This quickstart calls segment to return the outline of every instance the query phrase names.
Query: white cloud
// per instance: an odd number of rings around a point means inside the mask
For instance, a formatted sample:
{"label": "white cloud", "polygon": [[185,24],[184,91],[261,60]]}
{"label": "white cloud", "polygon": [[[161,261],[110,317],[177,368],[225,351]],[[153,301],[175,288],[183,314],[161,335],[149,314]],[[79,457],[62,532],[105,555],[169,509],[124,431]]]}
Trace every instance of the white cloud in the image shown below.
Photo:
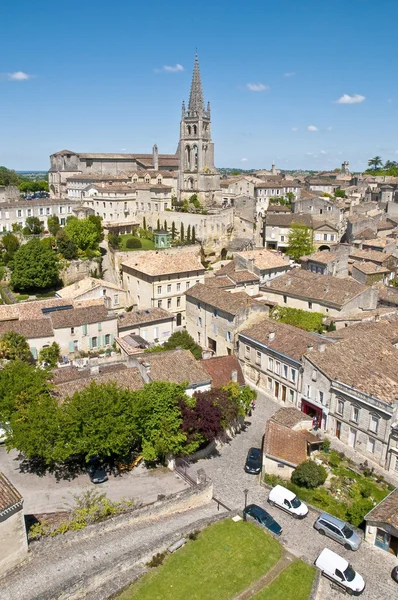
{"label": "white cloud", "polygon": [[247,158],[243,158],[242,157],[241,162],[246,162],[249,160]]}
{"label": "white cloud", "polygon": [[31,75],[28,74],[22,71],[17,71],[12,73],[8,73],[7,76],[8,80],[13,81],[23,81],[27,80],[31,78]]}
{"label": "white cloud", "polygon": [[332,126],[328,126],[327,129],[328,133],[329,132],[333,130],[333,127]]}
{"label": "white cloud", "polygon": [[160,70],[159,68],[153,70],[157,73],[165,72],[170,73],[175,73],[184,71],[184,67],[180,64],[178,63],[175,65],[164,65]]}
{"label": "white cloud", "polygon": [[313,125],[309,125],[307,128],[308,131],[311,132],[317,132],[318,130],[318,128],[317,127]]}
{"label": "white cloud", "polygon": [[328,154],[326,153],[328,152],[324,150],[320,150],[320,153],[324,155]]}
{"label": "white cloud", "polygon": [[293,72],[286,72],[285,74],[284,72],[284,77],[287,78],[294,76],[296,74]]}
{"label": "white cloud", "polygon": [[361,103],[365,100],[365,96],[364,96],[357,94],[351,96],[347,94],[342,95],[338,100],[334,101],[339,104],[354,104]]}
{"label": "white cloud", "polygon": [[251,91],[256,92],[265,91],[269,89],[269,86],[265,85],[261,83],[248,83],[246,87]]}
{"label": "white cloud", "polygon": [[296,132],[297,130],[298,132],[298,128],[296,127],[292,127],[292,131]]}

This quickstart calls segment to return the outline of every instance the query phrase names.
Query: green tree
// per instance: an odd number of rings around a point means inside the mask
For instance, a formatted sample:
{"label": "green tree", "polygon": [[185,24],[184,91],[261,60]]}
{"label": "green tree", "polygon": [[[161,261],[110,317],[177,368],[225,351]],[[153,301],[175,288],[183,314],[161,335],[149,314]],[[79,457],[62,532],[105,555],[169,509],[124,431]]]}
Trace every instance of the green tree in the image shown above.
{"label": "green tree", "polygon": [[293,192],[287,192],[286,194],[286,198],[289,204],[291,205],[295,199],[295,196]]}
{"label": "green tree", "polygon": [[160,228],[160,219],[157,219],[157,229],[159,232]]}
{"label": "green tree", "polygon": [[288,236],[288,245],[286,252],[290,257],[296,261],[302,256],[311,254],[315,249],[313,242],[313,234],[310,228],[300,223],[292,223]]}
{"label": "green tree", "polygon": [[180,241],[183,242],[184,242],[184,225],[181,221],[180,232]]}
{"label": "green tree", "polygon": [[270,316],[277,321],[297,327],[306,331],[321,333],[324,331],[324,327],[323,322],[324,316],[322,313],[309,311],[282,306],[276,306],[271,311]]}
{"label": "green tree", "polygon": [[0,421],[9,422],[12,414],[17,409],[16,404],[20,397],[26,397],[32,400],[44,394],[49,394],[52,388],[49,378],[50,376],[49,371],[37,368],[32,364],[24,360],[16,359],[6,363],[0,371]]}
{"label": "green tree", "polygon": [[18,175],[15,171],[7,169],[6,167],[2,166],[0,166],[0,185],[9,186],[17,186],[19,183],[20,179]]}
{"label": "green tree", "polygon": [[27,217],[23,231],[24,235],[38,235],[44,232],[44,228],[40,221],[38,217]]}
{"label": "green tree", "polygon": [[88,220],[90,222],[95,225],[97,231],[98,237],[97,243],[98,242],[99,243],[103,241],[104,237],[104,233],[102,223],[102,219],[103,218],[98,215],[89,215]]}
{"label": "green tree", "polygon": [[191,226],[189,223],[187,230],[187,236],[186,238],[188,243],[192,242],[191,241]]}
{"label": "green tree", "polygon": [[164,223],[164,229],[167,233],[168,229],[167,222],[165,218]]}
{"label": "green tree", "polygon": [[48,230],[49,231],[51,235],[56,236],[61,227],[60,226],[60,222],[58,216],[54,215],[50,216],[49,216],[47,220]]}
{"label": "green tree", "polygon": [[37,191],[44,191],[49,192],[49,186],[48,181],[44,180],[39,180],[37,183],[39,187],[39,190]]}
{"label": "green tree", "polygon": [[41,349],[39,353],[39,362],[44,363],[51,368],[56,368],[58,364],[58,360],[60,356],[60,346],[54,341],[50,346]]}
{"label": "green tree", "polygon": [[383,165],[382,160],[380,156],[376,156],[368,160],[368,166],[372,168],[373,170],[377,170]]}
{"label": "green tree", "polygon": [[192,234],[191,238],[192,244],[195,244],[196,242],[196,237],[195,226],[193,226],[192,229]]}
{"label": "green tree", "polygon": [[109,232],[108,236],[108,240],[109,246],[115,250],[119,249],[121,245],[121,240],[119,234],[111,232]]}
{"label": "green tree", "polygon": [[257,396],[257,392],[248,386],[241,387],[237,382],[230,381],[227,385],[222,388],[228,395],[229,399],[237,405],[239,415],[244,416],[248,413],[251,408],[251,403],[256,400]]}
{"label": "green tree", "polygon": [[179,347],[184,349],[190,350],[194,357],[198,360],[202,358],[202,350],[201,348],[188,333],[186,330],[180,330],[173,333],[167,341],[162,345],[158,345],[153,348],[146,350],[147,353],[158,352],[175,349]]}
{"label": "green tree", "polygon": [[175,455],[181,454],[184,448],[186,440],[186,435],[182,430],[182,417],[179,402],[186,399],[184,386],[166,382],[157,381],[146,385],[142,390],[134,392],[134,413],[135,429],[141,442],[143,456],[147,461],[163,460],[169,452]]}
{"label": "green tree", "polygon": [[172,223],[172,229],[171,234],[172,240],[174,240],[176,235],[176,228],[174,220]]}
{"label": "green tree", "polygon": [[14,256],[13,263],[13,269],[11,277],[11,283],[14,288],[18,290],[22,290],[41,289],[53,287],[58,281],[59,262],[54,252],[41,245],[39,239],[32,239],[26,244],[21,246]]}
{"label": "green tree", "polygon": [[97,225],[88,218],[86,219],[78,219],[74,216],[68,220],[64,230],[68,238],[74,242],[78,249],[85,251],[89,249],[96,250],[98,246],[101,237]]}
{"label": "green tree", "polygon": [[8,331],[0,337],[0,358],[11,360],[24,360],[28,361],[32,358],[31,355],[29,345],[26,339],[23,335],[16,333],[12,331]]}
{"label": "green tree", "polygon": [[56,239],[57,248],[59,253],[67,260],[75,260],[78,256],[78,249],[74,241],[71,240],[67,235],[64,230],[61,229],[57,234]]}
{"label": "green tree", "polygon": [[339,198],[346,198],[346,196],[345,191],[340,189],[336,189],[334,193],[334,197]]}
{"label": "green tree", "polygon": [[19,239],[14,235],[9,232],[2,236],[1,241],[3,247],[5,251],[3,254],[3,262],[7,265],[14,258],[15,252],[19,249],[20,245]]}
{"label": "green tree", "polygon": [[16,223],[12,223],[12,232],[14,233],[21,232],[23,227],[22,228],[22,224],[15,222]]}
{"label": "green tree", "polygon": [[143,220],[143,230],[146,231],[147,229],[146,218],[144,215]]}
{"label": "green tree", "polygon": [[292,483],[301,487],[312,489],[320,486],[326,481],[327,475],[326,469],[321,465],[311,460],[307,460],[296,467],[291,476]]}

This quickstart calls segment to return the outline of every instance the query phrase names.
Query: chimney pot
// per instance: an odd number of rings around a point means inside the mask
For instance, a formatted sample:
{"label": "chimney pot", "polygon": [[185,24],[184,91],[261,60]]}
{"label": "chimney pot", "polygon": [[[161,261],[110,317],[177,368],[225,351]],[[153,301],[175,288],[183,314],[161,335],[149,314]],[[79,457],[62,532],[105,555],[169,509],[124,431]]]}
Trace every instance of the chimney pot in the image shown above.
{"label": "chimney pot", "polygon": [[236,382],[237,382],[238,377],[237,377],[238,375],[237,370],[233,370],[231,374],[231,381]]}
{"label": "chimney pot", "polygon": [[324,352],[326,347],[325,343],[320,343],[318,346],[318,351],[320,352]]}
{"label": "chimney pot", "polygon": [[307,351],[310,352],[313,350],[313,345],[311,344],[307,344]]}
{"label": "chimney pot", "polygon": [[268,337],[269,341],[271,341],[275,339],[275,331],[270,331]]}

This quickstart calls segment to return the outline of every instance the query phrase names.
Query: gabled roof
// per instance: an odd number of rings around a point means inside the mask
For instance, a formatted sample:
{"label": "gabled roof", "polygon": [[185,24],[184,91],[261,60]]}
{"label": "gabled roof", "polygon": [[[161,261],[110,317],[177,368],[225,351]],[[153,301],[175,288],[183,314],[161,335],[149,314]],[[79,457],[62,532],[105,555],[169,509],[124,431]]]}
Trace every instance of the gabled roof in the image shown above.
{"label": "gabled roof", "polygon": [[215,287],[202,284],[197,284],[185,292],[187,299],[193,299],[197,301],[202,302],[210,306],[223,311],[234,316],[240,311],[252,306],[258,306],[258,302],[252,299],[249,295],[244,292],[231,293]]}
{"label": "gabled roof", "polygon": [[133,327],[142,324],[147,324],[170,320],[171,321],[176,317],[171,313],[164,309],[156,307],[151,307],[153,308],[131,310],[130,312],[125,312],[118,315],[118,325],[119,329],[123,329],[127,327]]}
{"label": "gabled roof", "polygon": [[128,257],[121,263],[123,267],[129,267],[141,273],[152,276],[156,276],[168,274],[181,273],[197,272],[201,274],[206,270],[201,263],[200,258],[197,252],[182,252],[178,254],[172,254],[165,251],[148,251],[137,256]]}
{"label": "gabled roof", "polygon": [[225,356],[215,357],[200,361],[200,363],[208,373],[212,380],[212,387],[219,388],[228,384],[233,379],[233,372],[236,372],[237,378],[237,383],[241,386],[245,386],[245,381],[239,361],[235,356],[229,355]]}
{"label": "gabled roof", "polygon": [[10,509],[18,505],[22,506],[23,500],[21,495],[16,489],[13,485],[4,474],[0,471],[0,516],[8,515],[7,514],[10,510]]}
{"label": "gabled roof", "polygon": [[271,419],[266,422],[264,445],[264,454],[268,457],[287,463],[295,467],[303,462],[307,459],[307,444],[305,432],[298,432]]}
{"label": "gabled roof", "polygon": [[148,369],[148,375],[152,381],[165,381],[178,384],[182,384],[187,382],[190,387],[194,387],[211,383],[211,378],[206,370],[203,366],[202,361],[197,361],[189,350],[178,349],[157,353],[149,353],[137,359],[141,364]]}
{"label": "gabled roof", "polygon": [[385,523],[391,525],[397,529],[398,529],[398,488],[396,488],[385,498],[370,511],[364,518],[367,521],[371,521]]}

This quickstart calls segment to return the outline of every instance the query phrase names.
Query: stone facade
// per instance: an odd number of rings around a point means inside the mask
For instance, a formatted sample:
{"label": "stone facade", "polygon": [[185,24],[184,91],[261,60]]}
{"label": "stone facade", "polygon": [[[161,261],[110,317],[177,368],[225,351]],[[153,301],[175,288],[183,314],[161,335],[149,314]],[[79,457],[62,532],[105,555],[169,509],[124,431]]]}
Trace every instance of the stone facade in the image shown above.
{"label": "stone facade", "polygon": [[28,549],[26,530],[23,511],[23,499],[20,494],[6,477],[0,471],[0,537],[1,541],[0,548],[0,575],[2,575],[21,561],[26,557]]}
{"label": "stone facade", "polygon": [[20,195],[21,195],[18,187],[16,186],[8,186],[0,185],[0,203],[3,202],[17,201],[20,199]]}
{"label": "stone facade", "polygon": [[74,215],[74,210],[79,204],[72,200],[53,200],[46,198],[34,200],[20,200],[17,202],[10,202],[6,204],[0,204],[0,232],[5,232],[12,231],[12,225],[17,224],[23,228],[26,223],[26,218],[31,217],[38,217],[45,230],[48,228],[47,220],[49,216],[58,216],[61,226],[65,226],[67,217]]}

